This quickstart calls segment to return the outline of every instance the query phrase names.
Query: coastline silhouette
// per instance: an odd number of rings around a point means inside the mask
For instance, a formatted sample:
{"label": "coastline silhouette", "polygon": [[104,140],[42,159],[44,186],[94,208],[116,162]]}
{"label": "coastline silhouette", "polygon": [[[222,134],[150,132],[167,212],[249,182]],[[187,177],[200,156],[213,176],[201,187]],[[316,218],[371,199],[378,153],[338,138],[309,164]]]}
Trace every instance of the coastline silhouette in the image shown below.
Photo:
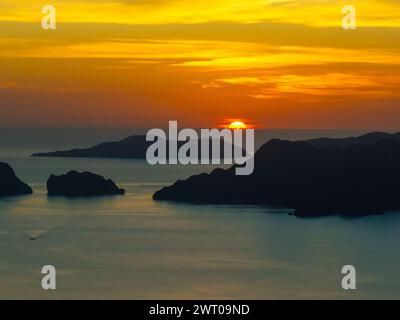
{"label": "coastline silhouette", "polygon": [[255,170],[252,176],[235,176],[233,166],[229,169],[216,169],[212,173],[192,176],[184,181],[179,180],[174,184],[157,191],[153,196],[153,200],[162,200],[203,204],[249,204],[277,206],[295,209],[295,216],[343,215],[356,215],[379,214],[391,210],[400,210],[400,198],[397,186],[400,179],[400,134],[371,133],[357,138],[337,139],[316,139],[293,142],[275,139],[264,144],[255,154]]}
{"label": "coastline silhouette", "polygon": [[[268,141],[256,152],[254,173],[249,176],[236,176],[234,171],[237,166],[226,169],[217,168],[209,174],[194,175],[183,181],[179,180],[172,185],[163,188],[153,193],[153,200],[160,200],[204,204],[249,204],[275,206],[295,209],[293,214],[297,216],[344,215],[359,215],[382,214],[386,211],[400,210],[400,198],[397,191],[397,184],[400,179],[400,133],[393,134],[376,132],[360,136],[340,139],[320,138],[294,142],[276,139]],[[64,175],[58,176],[51,175],[47,182],[48,195],[60,195],[70,197],[124,194],[124,190],[119,188],[111,179],[107,180],[101,176],[88,172],[72,171]],[[96,154],[101,157],[120,155],[131,156],[145,154],[144,136],[134,136],[115,143],[107,143],[96,146],[94,150],[108,150],[108,152]],[[31,188],[18,179],[9,165],[1,163],[0,170],[1,182],[0,195],[28,194],[33,192]],[[93,148],[65,151],[73,157],[94,155]],[[125,150],[122,146],[130,146],[140,140],[139,147],[133,151]]]}

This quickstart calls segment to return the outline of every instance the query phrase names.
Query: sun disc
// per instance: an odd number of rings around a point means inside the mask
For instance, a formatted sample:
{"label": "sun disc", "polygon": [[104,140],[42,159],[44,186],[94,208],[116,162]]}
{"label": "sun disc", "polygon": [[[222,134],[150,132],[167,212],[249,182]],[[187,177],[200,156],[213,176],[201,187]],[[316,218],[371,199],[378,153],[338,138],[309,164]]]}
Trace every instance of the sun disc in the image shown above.
{"label": "sun disc", "polygon": [[245,129],[247,128],[246,124],[241,121],[233,121],[231,124],[230,122],[229,129],[236,129],[234,130],[241,129]]}

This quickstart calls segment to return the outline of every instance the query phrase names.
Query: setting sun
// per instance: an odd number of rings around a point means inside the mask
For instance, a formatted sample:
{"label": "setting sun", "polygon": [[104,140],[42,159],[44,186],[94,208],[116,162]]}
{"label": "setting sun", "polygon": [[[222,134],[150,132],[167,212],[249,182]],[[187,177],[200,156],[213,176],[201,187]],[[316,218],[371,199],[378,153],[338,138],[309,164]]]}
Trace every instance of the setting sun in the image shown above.
{"label": "setting sun", "polygon": [[229,128],[230,129],[245,129],[247,128],[246,124],[241,121],[234,121],[230,123]]}

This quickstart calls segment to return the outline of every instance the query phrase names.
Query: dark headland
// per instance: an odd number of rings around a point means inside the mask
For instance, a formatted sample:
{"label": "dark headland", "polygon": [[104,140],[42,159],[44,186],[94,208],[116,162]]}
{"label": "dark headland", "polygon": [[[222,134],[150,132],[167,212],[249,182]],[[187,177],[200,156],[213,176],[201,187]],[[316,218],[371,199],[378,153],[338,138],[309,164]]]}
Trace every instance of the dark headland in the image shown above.
{"label": "dark headland", "polygon": [[33,192],[30,186],[20,180],[16,175],[14,171],[11,166],[5,163],[0,162],[0,196],[8,196],[21,195],[32,194]]}
{"label": "dark headland", "polygon": [[49,196],[84,197],[93,196],[118,195],[123,195],[126,191],[117,187],[113,180],[105,178],[96,174],[88,172],[83,172],[71,171],[66,174],[58,176],[51,175],[47,182],[47,188]]}
{"label": "dark headland", "polygon": [[73,158],[77,157],[86,158],[118,158],[141,159],[146,158],[146,151],[152,142],[147,142],[145,136],[136,135],[138,136],[131,136],[120,141],[102,143],[89,148],[75,149],[63,151],[58,151],[39,153],[32,154],[33,157],[69,157]]}
{"label": "dark headland", "polygon": [[[120,141],[106,142],[87,148],[76,149],[61,151],[57,151],[38,153],[32,154],[33,157],[54,157],[77,158],[109,158],[132,159],[146,159],[146,152],[149,146],[155,142],[150,141],[146,141],[146,136],[142,135],[134,135],[126,138]],[[177,143],[178,147],[182,146],[185,142],[180,141]],[[211,142],[209,145],[209,154],[212,155]],[[223,143],[219,152],[223,153]],[[166,144],[168,145],[169,141],[167,139]],[[244,154],[244,150],[240,151]],[[200,140],[199,141],[199,145],[201,145]],[[235,148],[239,148],[236,145]]]}
{"label": "dark headland", "polygon": [[217,169],[209,174],[202,174],[193,176],[184,181],[179,181],[156,192],[152,197],[156,200],[163,200],[204,204],[253,204],[285,207],[295,209],[294,214],[298,216],[343,215],[351,215],[382,214],[386,211],[400,210],[400,134],[372,133],[360,137],[344,139],[318,139],[294,142],[279,140],[272,140],[264,144],[255,154],[255,170],[251,176],[236,176],[234,166],[227,170]]}

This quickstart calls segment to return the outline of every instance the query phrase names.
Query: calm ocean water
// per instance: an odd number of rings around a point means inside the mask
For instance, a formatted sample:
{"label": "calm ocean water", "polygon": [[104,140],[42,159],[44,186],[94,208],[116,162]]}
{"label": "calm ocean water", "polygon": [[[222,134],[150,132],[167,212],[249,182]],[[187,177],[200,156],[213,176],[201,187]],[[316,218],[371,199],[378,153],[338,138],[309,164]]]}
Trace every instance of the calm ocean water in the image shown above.
{"label": "calm ocean water", "polygon": [[[400,214],[391,213],[384,216],[354,218],[330,217],[310,219],[299,219],[288,215],[285,209],[244,206],[201,206],[153,202],[151,196],[155,190],[178,179],[210,169],[203,167],[149,167],[145,161],[126,160],[29,158],[29,151],[1,152],[0,160],[10,163],[21,178],[32,186],[35,192],[32,196],[0,199],[0,298],[64,298],[201,299],[334,298],[346,299],[363,298],[400,298]],[[113,179],[128,191],[125,196],[81,199],[47,198],[44,184],[51,173],[60,174],[72,169],[92,171]],[[357,269],[357,291],[346,292],[341,289],[341,267],[352,263]],[[57,268],[57,290],[49,292],[41,290],[41,267],[48,264]]]}

